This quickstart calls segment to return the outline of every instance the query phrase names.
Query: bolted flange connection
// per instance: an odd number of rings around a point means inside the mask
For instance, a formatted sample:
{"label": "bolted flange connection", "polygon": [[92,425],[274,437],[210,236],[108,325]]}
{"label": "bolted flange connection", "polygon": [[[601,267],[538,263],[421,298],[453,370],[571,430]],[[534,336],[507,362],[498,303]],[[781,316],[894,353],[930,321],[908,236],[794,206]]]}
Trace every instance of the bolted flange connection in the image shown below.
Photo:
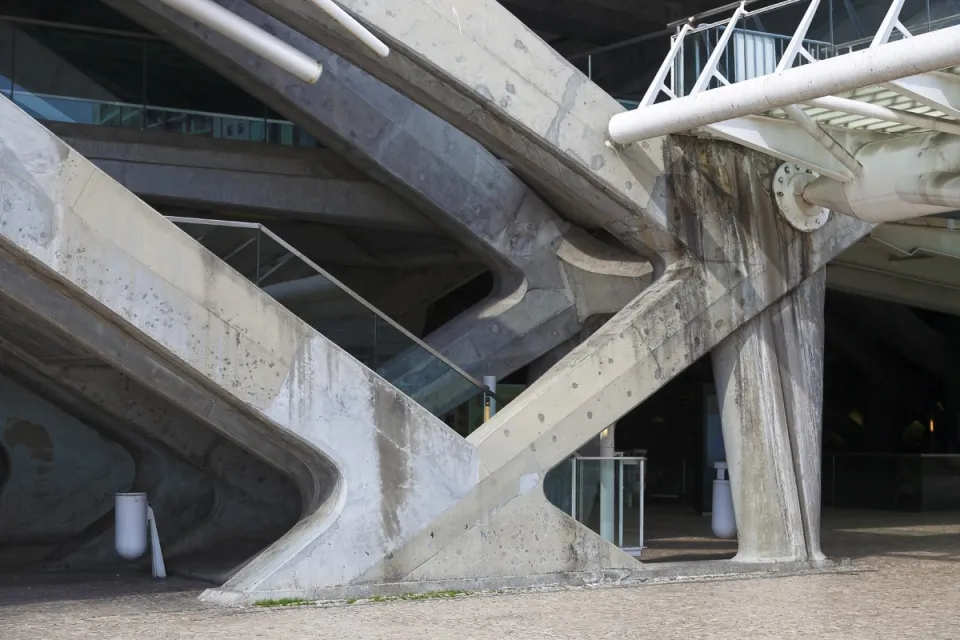
{"label": "bolted flange connection", "polygon": [[819,176],[811,171],[793,163],[785,163],[778,168],[773,179],[773,188],[776,203],[780,212],[791,226],[801,231],[811,232],[822,227],[829,218],[829,210],[809,203],[803,199],[802,194],[805,187]]}

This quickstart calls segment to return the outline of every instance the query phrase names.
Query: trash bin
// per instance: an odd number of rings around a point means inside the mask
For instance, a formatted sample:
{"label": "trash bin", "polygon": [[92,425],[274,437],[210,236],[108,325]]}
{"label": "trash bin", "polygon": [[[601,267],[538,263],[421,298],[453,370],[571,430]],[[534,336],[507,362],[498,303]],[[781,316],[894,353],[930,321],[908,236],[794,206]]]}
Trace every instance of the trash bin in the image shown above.
{"label": "trash bin", "polygon": [[717,476],[713,483],[712,528],[714,534],[720,538],[731,539],[735,538],[737,532],[730,483],[727,477],[727,462],[717,462],[714,466],[717,471]]}

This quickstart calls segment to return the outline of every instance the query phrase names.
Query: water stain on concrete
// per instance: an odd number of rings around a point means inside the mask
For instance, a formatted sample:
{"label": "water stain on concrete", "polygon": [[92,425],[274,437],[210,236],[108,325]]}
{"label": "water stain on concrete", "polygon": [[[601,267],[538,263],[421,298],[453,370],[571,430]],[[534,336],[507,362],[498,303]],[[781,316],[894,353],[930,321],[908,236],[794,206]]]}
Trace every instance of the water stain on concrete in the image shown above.
{"label": "water stain on concrete", "polygon": [[9,418],[5,426],[3,438],[4,442],[11,451],[18,446],[22,446],[31,458],[40,462],[53,462],[54,448],[52,440],[46,428],[40,425],[18,418]]}

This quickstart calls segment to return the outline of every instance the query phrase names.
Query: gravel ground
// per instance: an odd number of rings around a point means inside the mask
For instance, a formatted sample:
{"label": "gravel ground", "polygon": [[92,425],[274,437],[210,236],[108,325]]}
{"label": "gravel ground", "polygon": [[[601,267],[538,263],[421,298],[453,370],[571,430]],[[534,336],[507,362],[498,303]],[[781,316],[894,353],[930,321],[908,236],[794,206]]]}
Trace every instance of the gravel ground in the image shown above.
{"label": "gravel ground", "polygon": [[[540,638],[797,638],[960,638],[960,513],[929,516],[864,513],[846,513],[829,516],[824,545],[829,554],[853,556],[857,573],[666,584],[629,588],[590,588],[459,597],[452,599],[273,609],[217,609],[197,602],[197,584],[173,579],[157,585],[133,576],[75,575],[67,581],[61,576],[8,578],[0,587],[0,640],[97,638],[104,640],[268,639],[359,638],[402,640]],[[664,538],[653,538],[651,547],[670,548],[680,556],[696,551],[698,537],[683,536],[686,545]]]}

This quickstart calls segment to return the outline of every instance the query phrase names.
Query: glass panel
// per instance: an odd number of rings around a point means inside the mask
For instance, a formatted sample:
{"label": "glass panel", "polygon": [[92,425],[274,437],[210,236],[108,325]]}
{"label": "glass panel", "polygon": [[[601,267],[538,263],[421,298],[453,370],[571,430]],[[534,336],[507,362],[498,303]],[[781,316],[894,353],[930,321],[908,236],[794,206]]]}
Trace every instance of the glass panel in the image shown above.
{"label": "glass panel", "polygon": [[825,470],[825,490],[829,487],[829,499],[824,501],[836,507],[851,508],[913,510],[920,508],[922,503],[922,461],[920,455],[874,454],[837,454],[828,457],[829,470]]}
{"label": "glass panel", "polygon": [[922,460],[922,506],[924,510],[954,510],[960,503],[960,455],[923,455]]}
{"label": "glass panel", "polygon": [[33,116],[40,119],[87,124],[130,127],[142,127],[142,111],[132,106],[141,103],[143,95],[143,49],[141,40],[29,25],[15,25],[14,80],[14,100]]}
{"label": "glass panel", "polygon": [[297,126],[270,112],[265,105],[210,69],[165,42],[131,36],[118,36],[60,28],[0,21],[0,92],[12,97],[18,105],[37,119],[115,127],[132,128],[188,135],[306,147],[320,147],[316,140]]}
{"label": "glass panel", "polygon": [[[579,522],[620,547],[632,555],[639,556],[644,544],[643,529],[644,524],[645,474],[646,459],[642,457],[616,457],[607,458],[572,458],[549,472],[545,484],[545,492],[549,500],[557,507],[574,516]],[[561,496],[565,484],[567,497]]]}
{"label": "glass panel", "polygon": [[13,61],[14,47],[14,36],[12,24],[0,22],[0,93],[9,97],[12,84]]}
{"label": "glass panel", "polygon": [[392,383],[435,415],[442,418],[470,399],[483,393],[483,389],[432,352],[419,340],[397,327],[384,316],[361,300],[323,271],[309,263],[284,243],[258,225],[172,218],[175,223],[237,271],[345,351]]}
{"label": "glass panel", "polygon": [[168,43],[160,41],[146,41],[145,46],[145,80],[146,92],[143,100],[149,105],[169,109],[240,116],[244,118],[263,119],[267,110],[261,102],[220,75]]}

